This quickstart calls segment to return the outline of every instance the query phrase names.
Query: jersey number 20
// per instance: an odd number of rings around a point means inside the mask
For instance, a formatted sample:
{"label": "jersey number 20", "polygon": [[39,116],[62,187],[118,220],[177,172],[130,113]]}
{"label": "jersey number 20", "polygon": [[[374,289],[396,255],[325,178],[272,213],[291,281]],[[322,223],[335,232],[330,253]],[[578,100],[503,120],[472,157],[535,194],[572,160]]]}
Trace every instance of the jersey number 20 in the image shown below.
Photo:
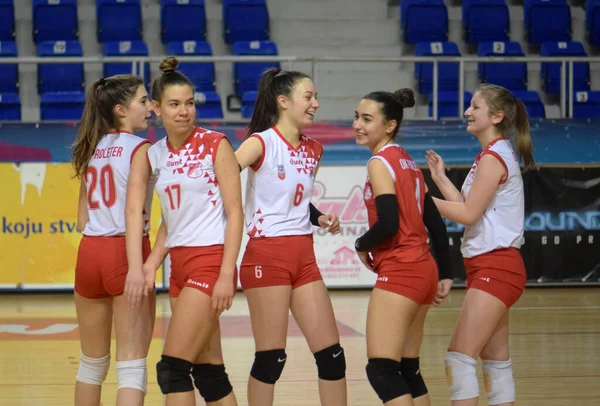
{"label": "jersey number 20", "polygon": [[99,174],[96,167],[92,166],[88,166],[85,174],[88,185],[88,190],[87,197],[89,209],[98,209],[100,206],[99,201],[93,200],[93,194],[98,184],[98,175],[100,176],[99,183],[100,183],[101,195],[102,201],[106,207],[110,208],[116,203],[116,191],[114,179],[114,173],[112,167],[108,164],[101,167]]}

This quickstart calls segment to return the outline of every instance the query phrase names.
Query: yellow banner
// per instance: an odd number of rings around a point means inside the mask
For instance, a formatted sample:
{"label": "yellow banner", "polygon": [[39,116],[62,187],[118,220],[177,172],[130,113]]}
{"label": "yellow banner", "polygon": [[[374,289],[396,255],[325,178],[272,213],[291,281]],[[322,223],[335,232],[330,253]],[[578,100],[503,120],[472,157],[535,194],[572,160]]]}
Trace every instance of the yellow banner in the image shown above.
{"label": "yellow banner", "polygon": [[[0,285],[41,285],[50,288],[73,284],[76,259],[81,234],[76,231],[79,180],[73,177],[73,170],[70,163],[26,163],[19,165],[11,163],[0,163],[0,179],[2,193],[0,200]],[[154,242],[160,219],[160,204],[155,193],[151,221],[151,242]],[[161,268],[157,275],[157,288],[162,286],[163,274]]]}

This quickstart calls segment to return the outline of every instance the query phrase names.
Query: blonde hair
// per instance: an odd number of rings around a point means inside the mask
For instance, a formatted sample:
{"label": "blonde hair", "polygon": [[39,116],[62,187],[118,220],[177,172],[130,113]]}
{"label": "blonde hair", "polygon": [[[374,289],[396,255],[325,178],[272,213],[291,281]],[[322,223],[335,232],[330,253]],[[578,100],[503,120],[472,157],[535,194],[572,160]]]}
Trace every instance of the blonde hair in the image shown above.
{"label": "blonde hair", "polygon": [[475,93],[481,94],[488,107],[490,114],[494,115],[501,111],[504,113],[504,118],[500,123],[496,125],[499,131],[507,137],[514,137],[514,141],[518,155],[523,161],[526,167],[534,167],[533,148],[530,133],[529,121],[524,104],[509,91],[503,87],[487,83],[482,83],[475,89]]}

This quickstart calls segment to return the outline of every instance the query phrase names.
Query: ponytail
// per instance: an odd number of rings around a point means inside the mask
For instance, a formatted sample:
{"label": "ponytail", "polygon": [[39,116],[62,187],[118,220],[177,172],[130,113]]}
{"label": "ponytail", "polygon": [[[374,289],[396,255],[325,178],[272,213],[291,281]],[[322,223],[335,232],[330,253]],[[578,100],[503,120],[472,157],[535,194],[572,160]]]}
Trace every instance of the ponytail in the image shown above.
{"label": "ponytail", "polygon": [[272,68],[263,72],[259,83],[257,97],[250,123],[248,129],[247,136],[267,130],[277,123],[279,116],[277,97],[283,95],[290,97],[295,86],[298,80],[310,77],[303,73],[295,71],[287,71],[277,68]]}
{"label": "ponytail", "polygon": [[488,107],[490,114],[494,115],[501,111],[504,113],[504,118],[500,123],[495,125],[499,132],[508,137],[510,134],[514,134],[514,142],[519,158],[523,159],[523,162],[526,169],[534,166],[532,139],[531,141],[529,122],[526,109],[523,103],[508,90],[503,87],[487,83],[481,83],[476,87],[475,94],[479,93],[484,99]]}
{"label": "ponytail", "polygon": [[73,144],[72,160],[75,171],[75,176],[81,178],[87,169],[87,165],[93,154],[102,136],[107,133],[109,129],[109,125],[99,113],[99,98],[98,94],[104,84],[102,78],[93,83],[89,89],[76,140]]}
{"label": "ponytail", "polygon": [[533,147],[530,134],[529,122],[525,106],[519,99],[515,98],[516,103],[515,128],[515,134],[514,138],[515,144],[519,157],[523,159],[524,164],[526,168],[534,167],[533,151]]}
{"label": "ponytail", "polygon": [[141,78],[131,75],[116,75],[111,77],[98,79],[88,89],[85,105],[76,139],[72,145],[72,162],[76,177],[80,178],[84,175],[90,160],[101,138],[112,129],[119,129],[120,123],[113,110],[116,105],[128,105],[143,82]]}
{"label": "ponytail", "polygon": [[276,99],[277,95],[273,94],[273,87],[272,85],[274,77],[282,71],[280,69],[271,68],[263,73],[260,80],[258,88],[257,96],[253,112],[249,126],[247,136],[249,136],[255,133],[264,131],[276,124],[278,116],[277,103]]}

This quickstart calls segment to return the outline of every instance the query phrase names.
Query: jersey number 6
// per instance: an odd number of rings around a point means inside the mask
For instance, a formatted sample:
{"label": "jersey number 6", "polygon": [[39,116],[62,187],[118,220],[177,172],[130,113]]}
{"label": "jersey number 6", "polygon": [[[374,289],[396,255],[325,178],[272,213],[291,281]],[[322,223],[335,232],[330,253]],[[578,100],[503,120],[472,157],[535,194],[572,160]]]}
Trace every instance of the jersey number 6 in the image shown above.
{"label": "jersey number 6", "polygon": [[296,187],[296,193],[295,191],[293,202],[294,206],[298,206],[301,204],[303,197],[304,185],[299,183]]}

